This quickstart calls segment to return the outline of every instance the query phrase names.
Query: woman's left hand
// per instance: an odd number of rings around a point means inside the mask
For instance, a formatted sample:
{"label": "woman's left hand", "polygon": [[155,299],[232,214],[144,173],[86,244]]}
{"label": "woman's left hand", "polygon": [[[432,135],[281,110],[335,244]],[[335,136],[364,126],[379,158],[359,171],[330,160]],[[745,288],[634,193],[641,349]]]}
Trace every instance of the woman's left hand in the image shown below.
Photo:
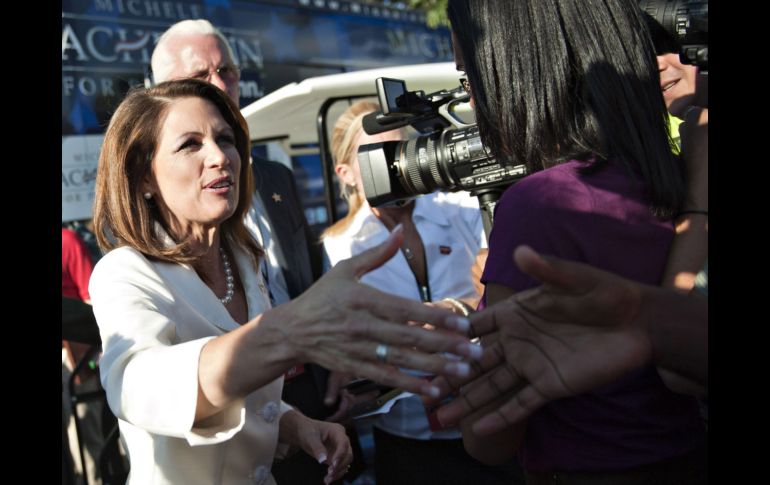
{"label": "woman's left hand", "polygon": [[307,417],[295,410],[287,411],[282,417],[280,424],[280,441],[299,447],[319,462],[328,465],[327,474],[324,479],[324,484],[329,484],[341,478],[347,471],[353,459],[353,452],[348,438],[342,425],[335,423],[315,420]]}

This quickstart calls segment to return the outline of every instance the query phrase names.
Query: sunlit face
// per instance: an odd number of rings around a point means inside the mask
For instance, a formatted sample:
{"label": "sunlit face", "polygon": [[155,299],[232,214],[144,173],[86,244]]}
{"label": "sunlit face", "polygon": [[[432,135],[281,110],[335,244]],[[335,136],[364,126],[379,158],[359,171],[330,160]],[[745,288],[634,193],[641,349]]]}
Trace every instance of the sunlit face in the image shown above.
{"label": "sunlit face", "polygon": [[207,100],[195,97],[177,99],[172,102],[162,126],[159,143],[151,165],[151,173],[145,178],[142,191],[151,193],[164,219],[178,236],[196,236],[220,224],[234,213],[238,202],[238,180],[241,162],[235,143],[234,132],[214,105]]}
{"label": "sunlit face", "polygon": [[682,117],[686,108],[695,102],[695,97],[697,74],[697,67],[695,66],[682,64],[678,53],[669,53],[657,56],[660,78],[660,84],[666,105],[669,111],[675,116]]}
{"label": "sunlit face", "polygon": [[239,98],[239,84],[240,74],[226,50],[222,49],[219,38],[214,35],[195,35],[180,35],[172,37],[167,41],[168,52],[175,54],[173,67],[168,76],[167,80],[174,80],[186,78],[194,78],[206,81],[225,91],[237,106]]}
{"label": "sunlit face", "polygon": [[358,158],[358,149],[364,145],[389,141],[397,141],[406,139],[407,135],[401,130],[393,130],[373,135],[369,135],[362,128],[355,142],[355,148],[350,160],[347,164],[341,163],[336,166],[335,170],[341,182],[347,186],[355,185],[357,191],[363,194],[363,186]]}

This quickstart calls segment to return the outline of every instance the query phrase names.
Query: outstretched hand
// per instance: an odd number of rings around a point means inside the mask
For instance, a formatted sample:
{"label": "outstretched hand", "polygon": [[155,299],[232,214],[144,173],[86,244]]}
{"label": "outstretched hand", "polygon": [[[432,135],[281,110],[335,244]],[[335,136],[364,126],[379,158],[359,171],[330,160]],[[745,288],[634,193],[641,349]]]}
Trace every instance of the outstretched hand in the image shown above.
{"label": "outstretched hand", "polygon": [[641,294],[633,282],[586,265],[539,255],[527,246],[520,246],[514,253],[514,260],[521,270],[544,283],[539,287],[519,293],[471,316],[472,330],[477,335],[496,335],[496,341],[488,347],[469,378],[438,377],[434,381],[444,396],[463,385],[459,397],[439,410],[438,416],[443,424],[455,423],[496,399],[506,397],[504,404],[475,423],[472,430],[481,435],[501,430],[526,417],[547,402],[558,398],[579,394],[613,381],[651,359],[651,346],[645,330],[635,323],[641,304]]}
{"label": "outstretched hand", "polygon": [[[359,281],[360,277],[383,264],[397,252],[403,240],[403,231],[399,225],[384,243],[350,259],[340,262],[304,293],[289,304],[279,306],[271,312],[281,323],[275,327],[284,334],[285,343],[300,362],[313,362],[332,370],[369,378],[383,384],[427,395],[437,395],[438,389],[422,380],[398,371],[399,367],[420,370],[439,375],[467,376],[470,370],[467,363],[450,360],[436,353],[447,352],[464,357],[478,358],[482,350],[467,339],[468,320],[441,309],[381,292]],[[430,330],[407,324],[414,321],[430,323],[436,330]]]}

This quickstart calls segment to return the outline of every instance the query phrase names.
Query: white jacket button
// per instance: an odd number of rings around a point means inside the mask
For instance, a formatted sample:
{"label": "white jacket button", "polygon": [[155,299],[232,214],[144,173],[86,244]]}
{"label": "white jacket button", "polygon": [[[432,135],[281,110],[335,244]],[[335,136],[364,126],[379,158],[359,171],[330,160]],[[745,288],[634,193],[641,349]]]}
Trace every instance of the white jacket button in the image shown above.
{"label": "white jacket button", "polygon": [[264,405],[261,411],[262,418],[268,423],[272,423],[277,418],[280,411],[279,405],[275,401],[270,401]]}
{"label": "white jacket button", "polygon": [[253,476],[253,480],[256,485],[260,485],[266,482],[269,476],[270,472],[268,466],[260,466],[255,469]]}

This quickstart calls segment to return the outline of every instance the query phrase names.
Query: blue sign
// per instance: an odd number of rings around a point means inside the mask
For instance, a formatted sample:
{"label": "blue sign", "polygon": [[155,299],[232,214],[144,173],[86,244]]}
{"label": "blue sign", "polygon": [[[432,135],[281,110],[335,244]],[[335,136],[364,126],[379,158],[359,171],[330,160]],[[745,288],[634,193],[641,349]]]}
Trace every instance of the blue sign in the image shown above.
{"label": "blue sign", "polygon": [[[212,0],[62,0],[62,142],[67,151],[62,163],[62,221],[89,218],[94,180],[83,181],[83,187],[72,188],[72,173],[95,173],[96,160],[93,154],[114,110],[131,87],[144,85],[154,47],[164,31],[179,20],[205,18],[221,30],[229,42],[241,70],[240,103],[241,108],[286,84],[317,76],[385,66],[447,61],[452,59],[450,34],[447,29],[434,30],[426,27],[424,13],[350,1],[332,0],[272,0],[250,1]],[[308,220],[317,235],[330,223],[325,210],[320,158],[315,154],[291,159]],[[339,214],[345,212],[344,202],[337,198]]]}
{"label": "blue sign", "polygon": [[432,30],[425,25],[423,13],[369,5],[351,1],[317,0],[230,1],[226,0],[170,1],[151,0],[62,0],[62,130],[64,135],[101,133],[114,109],[130,87],[143,84],[153,49],[159,37],[171,25],[183,19],[206,18],[222,31],[230,43],[242,72],[240,105],[245,106],[287,83],[318,75],[393,65],[445,61],[452,60],[450,35],[447,29]]}

